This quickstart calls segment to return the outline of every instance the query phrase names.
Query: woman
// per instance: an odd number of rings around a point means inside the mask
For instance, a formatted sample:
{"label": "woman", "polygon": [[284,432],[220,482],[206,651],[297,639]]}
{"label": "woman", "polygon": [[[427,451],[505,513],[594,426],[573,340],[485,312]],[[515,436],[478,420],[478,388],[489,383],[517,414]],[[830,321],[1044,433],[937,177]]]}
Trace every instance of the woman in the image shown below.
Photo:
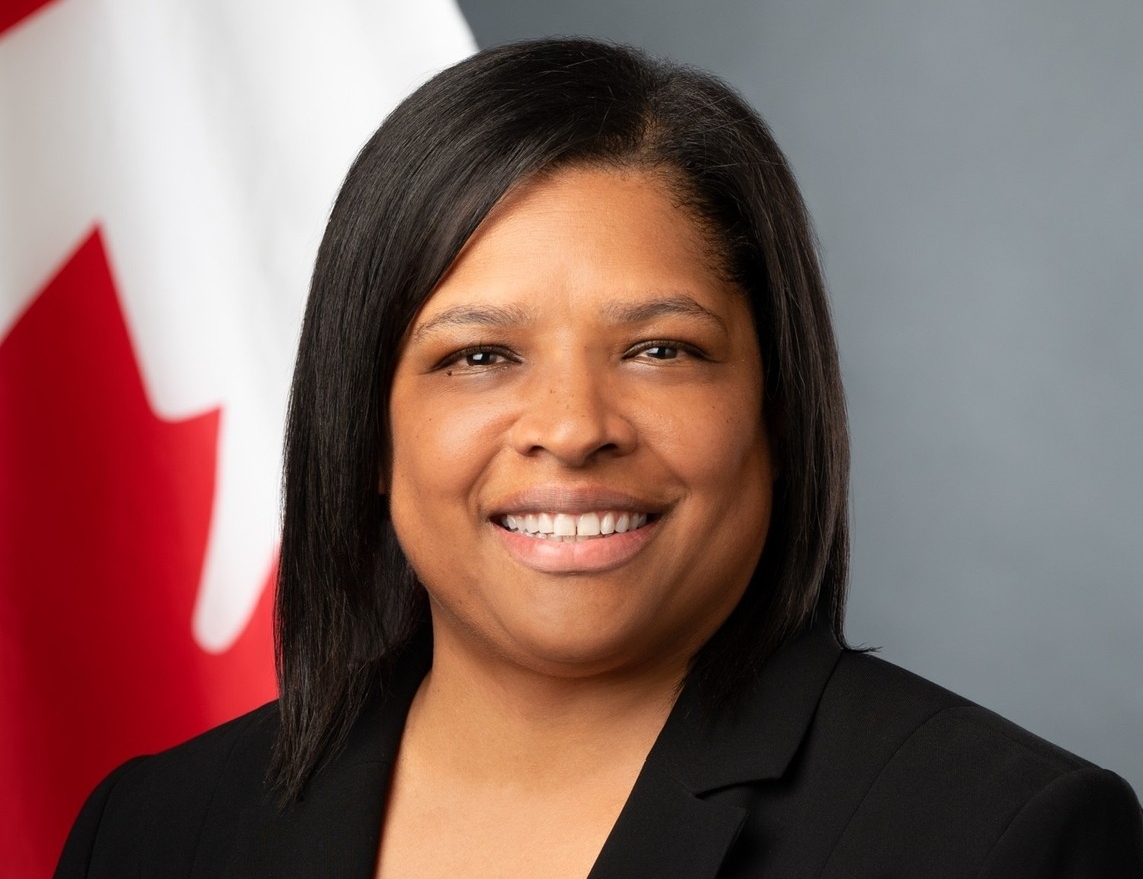
{"label": "woman", "polygon": [[484,51],[438,76],[401,105],[360,153],[341,191],[317,260],[295,375],[287,439],[285,520],[278,599],[280,700],[169,752],[122,766],[92,795],[73,832],[56,875],[685,877],[810,876],[1140,876],[1143,860],[1139,804],[1124,781],[929,683],[841,645],[847,554],[847,437],[836,350],[808,219],[787,164],[761,121],[721,82],[620,48],[584,41],[543,41]]}

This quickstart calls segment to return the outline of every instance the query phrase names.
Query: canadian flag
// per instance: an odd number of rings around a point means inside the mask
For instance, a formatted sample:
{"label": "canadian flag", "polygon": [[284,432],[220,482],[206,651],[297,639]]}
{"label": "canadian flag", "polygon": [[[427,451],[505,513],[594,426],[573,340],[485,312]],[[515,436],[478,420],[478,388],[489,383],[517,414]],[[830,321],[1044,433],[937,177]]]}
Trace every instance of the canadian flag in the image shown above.
{"label": "canadian flag", "polygon": [[473,51],[472,38],[453,0],[330,0],[302,3],[236,0],[0,0],[0,786],[0,874],[11,879],[49,876],[71,821],[87,793],[104,774],[127,757],[166,747],[274,697],[270,616],[278,524],[280,447],[286,396],[308,275],[332,197],[357,149],[388,110],[424,77]]}

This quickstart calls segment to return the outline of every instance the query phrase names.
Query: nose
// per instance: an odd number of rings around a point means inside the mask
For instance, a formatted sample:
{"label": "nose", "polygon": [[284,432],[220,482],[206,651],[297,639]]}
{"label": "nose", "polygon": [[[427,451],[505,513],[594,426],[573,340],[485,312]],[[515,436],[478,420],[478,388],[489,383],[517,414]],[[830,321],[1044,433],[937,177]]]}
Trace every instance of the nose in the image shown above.
{"label": "nose", "polygon": [[601,367],[567,356],[558,364],[550,363],[531,378],[520,401],[519,414],[512,427],[510,441],[519,454],[530,457],[548,455],[567,467],[582,467],[599,458],[629,454],[635,448],[637,437],[635,426],[625,413],[622,395]]}

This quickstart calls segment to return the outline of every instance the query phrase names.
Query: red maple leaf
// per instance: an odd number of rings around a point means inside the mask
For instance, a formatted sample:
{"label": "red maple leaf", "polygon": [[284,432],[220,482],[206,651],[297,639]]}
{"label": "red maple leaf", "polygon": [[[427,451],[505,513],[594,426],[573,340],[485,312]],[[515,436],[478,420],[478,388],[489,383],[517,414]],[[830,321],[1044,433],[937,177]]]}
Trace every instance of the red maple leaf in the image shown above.
{"label": "red maple leaf", "polygon": [[0,774],[6,791],[0,803],[0,858],[6,876],[49,876],[69,826],[85,796],[104,774],[128,757],[165,748],[273,697],[270,589],[266,587],[252,622],[229,652],[210,656],[192,640],[191,617],[202,569],[214,491],[219,410],[172,423],[156,417],[148,404],[100,235],[93,233],[40,293],[0,345]]}

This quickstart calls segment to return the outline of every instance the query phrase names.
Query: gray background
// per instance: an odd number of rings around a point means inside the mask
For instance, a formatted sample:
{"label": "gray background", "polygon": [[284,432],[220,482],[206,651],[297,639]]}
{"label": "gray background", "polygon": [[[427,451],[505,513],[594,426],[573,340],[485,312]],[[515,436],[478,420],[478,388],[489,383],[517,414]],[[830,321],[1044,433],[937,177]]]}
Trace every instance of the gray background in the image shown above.
{"label": "gray background", "polygon": [[692,0],[460,0],[479,45],[544,34],[588,34],[626,42],[709,69],[736,85],[766,118],[792,161],[818,227],[837,321],[853,431],[854,563],[848,630],[851,642],[882,647],[882,655],[1008,716],[1020,724],[1122,774],[1143,792],[1143,577],[1143,465],[1138,447],[1143,434],[1143,297],[1143,4],[1136,0],[903,0],[731,1],[702,6]]}

